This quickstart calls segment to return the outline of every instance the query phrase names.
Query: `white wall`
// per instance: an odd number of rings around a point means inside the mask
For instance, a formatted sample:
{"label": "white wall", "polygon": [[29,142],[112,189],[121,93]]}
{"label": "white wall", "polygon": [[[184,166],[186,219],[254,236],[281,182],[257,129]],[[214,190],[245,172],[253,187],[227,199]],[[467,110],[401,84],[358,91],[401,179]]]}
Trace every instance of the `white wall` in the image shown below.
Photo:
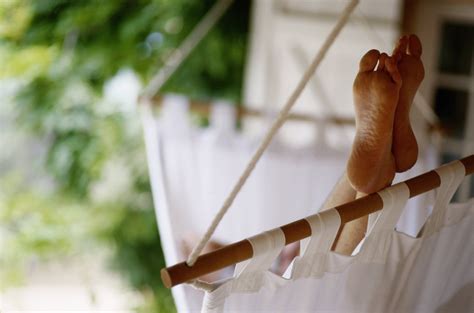
{"label": "white wall", "polygon": [[[298,0],[254,0],[251,42],[246,70],[245,93],[245,103],[252,107],[265,108],[271,111],[280,108],[284,103],[335,23],[339,13],[349,1],[326,0],[322,1]],[[294,112],[306,112],[322,116],[329,114],[335,114],[349,117],[353,116],[352,93],[352,83],[356,74],[360,57],[367,51],[374,48],[389,52],[393,49],[393,44],[399,36],[401,5],[401,0],[362,0],[353,16],[327,55],[321,66],[295,106]],[[294,144],[304,144],[315,140],[317,131],[314,126],[287,123],[279,137]],[[329,128],[327,135],[331,144],[349,145],[353,129],[342,130]],[[261,131],[265,126],[258,122],[248,121],[246,125],[250,132]]]}

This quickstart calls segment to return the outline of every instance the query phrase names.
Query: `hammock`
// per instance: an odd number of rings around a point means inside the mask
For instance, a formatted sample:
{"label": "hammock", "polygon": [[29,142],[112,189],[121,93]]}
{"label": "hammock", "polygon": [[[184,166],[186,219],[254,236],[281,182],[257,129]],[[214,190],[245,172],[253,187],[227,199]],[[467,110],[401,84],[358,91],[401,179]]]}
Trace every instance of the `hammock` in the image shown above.
{"label": "hammock", "polygon": [[474,224],[474,201],[460,205],[448,206],[449,200],[464,176],[464,166],[458,162],[437,170],[442,182],[437,196],[434,212],[421,237],[416,238],[392,230],[409,196],[409,188],[403,183],[393,186],[379,193],[385,205],[378,220],[367,237],[361,251],[355,256],[345,256],[329,251],[341,223],[339,215],[334,209],[306,218],[314,232],[303,255],[295,259],[291,279],[282,278],[268,271],[271,262],[285,244],[285,237],[279,228],[251,238],[254,256],[246,266],[231,279],[216,284],[215,289],[206,294],[202,312],[209,312],[416,312],[472,312],[474,308],[472,296],[474,289],[474,270],[472,263],[474,252],[472,228]]}
{"label": "hammock", "polygon": [[[192,280],[202,275],[249,258],[249,263],[237,264],[233,277],[213,284],[194,282],[194,286],[207,291],[202,311],[219,312],[224,310],[249,311],[375,311],[433,311],[444,306],[449,309],[474,306],[467,295],[472,292],[473,272],[469,268],[469,261],[473,254],[472,249],[463,249],[462,243],[469,242],[473,203],[447,210],[448,203],[462,178],[473,171],[473,157],[464,160],[466,167],[460,161],[437,170],[441,184],[432,216],[423,229],[423,237],[412,237],[394,232],[395,226],[410,195],[425,192],[437,186],[433,176],[423,176],[423,184],[401,183],[362,199],[359,204],[370,203],[366,209],[357,211],[360,216],[380,209],[378,201],[383,204],[383,210],[356,256],[346,258],[329,251],[341,223],[351,220],[343,213],[348,211],[332,209],[293,223],[282,228],[274,226],[310,213],[328,191],[317,193],[320,199],[310,199],[314,192],[292,186],[317,188],[331,187],[339,177],[334,175],[344,164],[342,156],[337,163],[334,154],[328,153],[328,162],[337,165],[330,167],[324,163],[324,155],[319,155],[315,163],[278,147],[262,158],[263,153],[287,117],[296,100],[344,24],[357,1],[351,1],[334,29],[253,156],[229,196],[224,200],[222,187],[237,180],[238,175],[250,157],[249,143],[227,129],[226,140],[233,136],[237,139],[226,147],[222,147],[223,129],[214,134],[197,134],[186,122],[187,109],[186,100],[175,98],[169,101],[182,104],[163,106],[163,121],[158,121],[149,111],[144,114],[144,127],[155,205],[167,264],[173,264],[183,259],[181,236],[187,232],[206,233],[185,263],[178,264],[163,271],[165,284],[169,286]],[[302,256],[294,261],[285,279],[268,271],[286,243],[297,241],[313,234]],[[179,311],[197,310],[201,294],[183,285],[172,289]],[[224,244],[269,228],[275,229],[197,258],[211,236]],[[294,176],[295,159],[301,170],[300,181],[290,181],[274,168],[289,168]],[[324,165],[317,170],[330,169],[323,183],[318,184],[310,179],[317,176],[309,170],[316,165]],[[216,213],[208,210],[225,201],[209,228],[199,228],[210,223],[209,216]],[[449,261],[444,262],[432,252],[439,250],[450,255]],[[363,280],[371,284],[364,292],[357,288]],[[233,203],[235,208],[225,220],[221,219]],[[201,169],[213,169],[214,173],[200,174]],[[441,289],[431,282],[446,282]],[[259,160],[259,165],[253,176],[248,178]],[[271,214],[265,213],[261,207],[270,207]],[[231,181],[221,182],[215,177],[220,177]],[[195,147],[208,144],[206,150]],[[429,259],[434,266],[425,267]],[[434,295],[437,301],[426,301]],[[411,293],[401,292],[407,287]],[[457,259],[461,266],[454,266]],[[284,193],[292,197],[281,197]]]}
{"label": "hammock", "polygon": [[[183,241],[191,236],[201,236],[214,215],[216,210],[244,167],[255,147],[255,140],[242,135],[227,125],[235,125],[236,116],[230,104],[214,104],[210,127],[204,130],[192,125],[187,107],[188,101],[185,97],[172,95],[164,98],[162,111],[159,117],[147,110],[142,111],[142,116],[150,175],[161,240],[167,264],[171,265],[188,257],[183,252]],[[293,219],[299,219],[316,212],[327,196],[338,179],[338,174],[343,172],[348,152],[329,148],[320,150],[311,149],[299,150],[290,149],[284,146],[273,146],[243,190],[235,204],[235,210],[230,211],[228,216],[216,232],[214,240],[223,244],[227,244],[274,227]],[[203,293],[190,288],[180,286],[173,289],[173,294],[180,311],[186,312],[201,307]]]}
{"label": "hammock", "polygon": [[[217,104],[212,106],[214,111],[221,111],[212,115],[210,128],[203,130],[191,124],[187,98],[180,96],[166,96],[163,101],[163,108],[160,117],[148,110],[142,111],[150,174],[159,229],[167,264],[172,265],[187,258],[183,251],[183,241],[189,234],[198,236],[204,232],[219,204],[245,164],[256,143],[227,127],[235,124],[235,112],[229,104]],[[215,234],[214,240],[227,244],[317,212],[344,169],[347,158],[347,152],[332,149],[297,151],[279,146],[270,150],[240,195],[229,215]],[[415,238],[430,212],[431,195],[425,194],[409,201],[396,229]],[[204,293],[183,284],[172,289],[179,311],[186,312],[200,309]],[[420,159],[411,173],[421,173],[433,167],[429,154],[427,160]]]}

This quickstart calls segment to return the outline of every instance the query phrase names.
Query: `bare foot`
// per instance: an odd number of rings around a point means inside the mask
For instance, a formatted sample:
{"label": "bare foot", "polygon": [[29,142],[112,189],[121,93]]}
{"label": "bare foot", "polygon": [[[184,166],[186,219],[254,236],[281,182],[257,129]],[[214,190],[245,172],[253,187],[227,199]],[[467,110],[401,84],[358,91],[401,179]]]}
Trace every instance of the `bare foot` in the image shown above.
{"label": "bare foot", "polygon": [[398,69],[402,79],[402,83],[399,96],[399,100],[395,114],[392,152],[395,158],[396,168],[397,172],[403,172],[411,168],[416,162],[418,155],[418,146],[410,123],[409,114],[412,102],[420,84],[424,77],[424,68],[421,60],[422,48],[421,43],[416,35],[410,35],[401,37],[393,53],[393,57],[398,60]]}
{"label": "bare foot", "polygon": [[396,60],[376,50],[370,50],[361,59],[359,72],[354,82],[353,89],[356,118],[356,134],[347,168],[348,178],[355,190],[366,193],[375,192],[389,185],[395,174],[395,162],[392,152],[392,137],[394,118],[399,96],[401,78],[396,65]]}

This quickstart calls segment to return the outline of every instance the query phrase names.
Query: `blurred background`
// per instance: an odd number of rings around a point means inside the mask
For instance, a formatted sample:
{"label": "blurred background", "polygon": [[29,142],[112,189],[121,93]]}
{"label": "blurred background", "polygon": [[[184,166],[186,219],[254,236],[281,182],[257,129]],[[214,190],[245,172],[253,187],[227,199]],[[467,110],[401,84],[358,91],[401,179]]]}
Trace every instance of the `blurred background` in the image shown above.
{"label": "blurred background", "polygon": [[[165,265],[153,204],[141,123],[136,100],[141,90],[215,2],[211,0],[80,0],[0,0],[0,312],[47,310],[59,311],[172,312],[176,310],[171,294],[161,283],[159,272]],[[417,33],[423,42],[426,74],[412,119],[421,146],[441,164],[474,152],[474,3],[469,0],[363,0],[301,98],[294,111],[309,116],[353,118],[351,87],[360,56],[372,47],[390,52],[400,33]],[[211,102],[216,99],[258,110],[271,119],[283,104],[348,1],[304,0],[237,0],[159,92],[181,94],[190,99]],[[354,133],[353,126],[319,125],[291,121],[280,131],[279,140],[293,149],[308,147],[324,137],[325,143],[345,155]],[[249,117],[238,122],[243,133],[258,137],[268,125],[268,119]],[[458,201],[474,196],[474,181],[464,182],[458,193]],[[440,122],[444,137],[433,145],[431,125]],[[209,117],[201,116],[193,121],[202,129],[209,125]],[[337,179],[341,173],[335,172],[330,175]]]}

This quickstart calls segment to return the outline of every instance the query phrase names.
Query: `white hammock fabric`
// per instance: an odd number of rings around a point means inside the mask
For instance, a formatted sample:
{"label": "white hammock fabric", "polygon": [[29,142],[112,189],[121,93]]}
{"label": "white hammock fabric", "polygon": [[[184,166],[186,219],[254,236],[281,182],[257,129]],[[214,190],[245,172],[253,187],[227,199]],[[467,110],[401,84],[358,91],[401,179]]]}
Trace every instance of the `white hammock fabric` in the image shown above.
{"label": "white hammock fabric", "polygon": [[[236,117],[231,105],[217,102],[213,107],[210,126],[205,129],[194,126],[191,120],[188,101],[185,97],[172,95],[164,97],[163,108],[159,119],[146,109],[142,114],[150,176],[160,234],[167,265],[171,265],[182,261],[188,256],[183,254],[183,240],[193,236],[197,242],[219,207],[255,148],[258,140],[244,136],[234,128]],[[229,212],[217,229],[214,239],[224,245],[318,212],[320,207],[344,170],[348,155],[348,151],[339,151],[319,142],[306,149],[295,150],[278,143],[278,138],[266,154]],[[396,228],[415,236],[429,213],[425,208],[429,198],[426,194],[409,201],[410,209]],[[200,311],[203,293],[188,286],[179,286],[172,289],[179,312]],[[412,171],[416,173],[424,172],[436,165],[422,159]],[[301,296],[308,294],[300,292]]]}
{"label": "white hammock fabric", "polygon": [[[181,96],[166,96],[163,105],[162,118],[155,120],[160,133],[162,160],[165,171],[165,179],[169,200],[175,211],[177,206],[184,209],[186,220],[178,223],[189,223],[179,230],[182,233],[191,230],[201,234],[216,211],[255,148],[258,140],[245,137],[234,128],[236,121],[235,113],[231,105],[225,103],[213,105],[213,111],[210,127],[203,129],[192,125],[187,99]],[[243,194],[236,201],[234,210],[230,211],[213,238],[223,242],[232,242],[316,212],[344,170],[348,152],[328,148],[310,152],[311,148],[299,150],[293,150],[278,144],[278,139],[256,170],[257,174],[249,179],[249,185],[244,187]],[[243,221],[245,216],[245,227],[235,221]]]}
{"label": "white hammock fabric", "polygon": [[[193,125],[188,108],[188,100],[181,96],[165,96],[161,115],[158,119],[149,111],[143,112],[142,116],[150,175],[159,230],[167,266],[184,260],[187,256],[182,253],[183,240],[194,237],[197,242],[245,165],[256,146],[257,141],[243,136],[228,125],[235,125],[236,114],[228,104],[215,104],[210,127],[204,130]],[[319,153],[306,150],[293,151],[276,143],[262,159],[255,173],[249,180],[234,204],[233,208],[219,226],[213,239],[223,244],[227,244],[317,212],[317,208],[321,205],[344,170],[347,153],[328,148]],[[179,312],[200,311],[203,293],[188,286],[179,286],[172,289]]]}
{"label": "white hammock fabric", "polygon": [[447,206],[464,175],[464,168],[461,163],[457,162],[438,171],[442,179],[432,216],[426,225],[422,237],[415,238],[393,230],[404,208],[409,195],[408,187],[403,183],[395,185],[379,193],[384,202],[384,208],[358,254],[354,256],[345,256],[329,251],[340,224],[337,211],[332,210],[310,217],[308,221],[315,232],[303,255],[295,260],[291,277],[287,280],[268,271],[269,266],[284,244],[284,236],[277,230],[250,239],[255,255],[243,269],[235,272],[235,277],[223,282],[213,291],[206,294],[202,312],[474,312],[474,268],[472,264],[474,257],[473,233],[474,219],[474,200],[466,204]]}

